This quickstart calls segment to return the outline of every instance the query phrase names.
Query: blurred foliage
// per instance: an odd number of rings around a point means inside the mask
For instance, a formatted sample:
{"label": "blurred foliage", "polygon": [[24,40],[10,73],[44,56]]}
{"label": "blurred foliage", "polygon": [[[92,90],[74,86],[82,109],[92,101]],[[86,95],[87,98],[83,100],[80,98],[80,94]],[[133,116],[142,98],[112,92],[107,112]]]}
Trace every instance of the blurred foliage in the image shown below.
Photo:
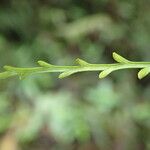
{"label": "blurred foliage", "polygon": [[[12,79],[0,81],[0,150],[48,150],[46,149],[58,150],[150,150],[150,87],[149,85],[150,81],[148,77],[141,81],[137,80],[135,72],[132,71],[128,72],[121,71],[113,74],[110,78],[100,80],[95,77],[95,73],[82,73],[79,75],[74,75],[70,78],[62,80],[56,78],[57,74],[45,74],[27,78],[21,82],[17,79]],[[150,57],[150,47],[149,43],[150,39],[150,1],[144,0],[123,0],[121,1],[113,0],[33,0],[0,0],[0,68],[5,64],[19,66],[34,66],[36,61],[40,59],[47,61],[54,64],[71,64],[75,58],[80,57],[92,63],[112,62],[111,54],[114,50],[134,60],[140,60],[149,61]]]}

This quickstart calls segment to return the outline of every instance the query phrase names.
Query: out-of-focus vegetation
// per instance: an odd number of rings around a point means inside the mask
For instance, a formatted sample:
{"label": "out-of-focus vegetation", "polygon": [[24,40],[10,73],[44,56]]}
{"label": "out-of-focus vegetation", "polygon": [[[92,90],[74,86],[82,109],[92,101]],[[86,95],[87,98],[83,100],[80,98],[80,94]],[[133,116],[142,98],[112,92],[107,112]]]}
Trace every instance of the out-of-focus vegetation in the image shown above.
{"label": "out-of-focus vegetation", "polygon": [[[1,80],[0,83],[0,150],[78,150],[150,150],[150,144],[150,78],[148,77],[141,81],[137,80],[135,71],[120,71],[103,80],[99,80],[96,73],[82,73],[63,80],[57,79],[57,74],[46,74],[29,77],[22,81],[17,79]],[[5,64],[25,67],[34,66],[36,61],[40,59],[47,61],[54,64],[71,64],[75,58],[80,57],[92,63],[112,62],[111,54],[114,50],[134,60],[139,60],[150,61],[150,8],[150,1],[144,0],[124,0],[120,1],[114,0],[26,0],[0,0],[0,68]]]}

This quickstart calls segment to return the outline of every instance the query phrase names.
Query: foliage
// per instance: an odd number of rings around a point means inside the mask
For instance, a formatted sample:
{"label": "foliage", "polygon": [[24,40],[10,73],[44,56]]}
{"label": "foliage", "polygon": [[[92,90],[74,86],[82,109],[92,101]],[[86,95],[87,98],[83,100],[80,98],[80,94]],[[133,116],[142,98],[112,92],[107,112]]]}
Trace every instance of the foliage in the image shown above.
{"label": "foliage", "polygon": [[[85,72],[78,75],[75,74],[68,79],[60,80],[56,79],[57,73],[52,74],[40,74],[26,78],[20,81],[15,79],[0,80],[0,149],[5,150],[11,149],[18,150],[45,150],[49,149],[56,150],[100,150],[114,150],[118,149],[125,150],[150,150],[150,142],[150,105],[149,101],[150,97],[150,79],[147,75],[143,80],[136,80],[134,69],[132,69],[129,74],[128,70],[124,71],[119,71],[102,80],[96,78],[96,72]],[[0,0],[0,69],[6,64],[24,68],[32,66],[34,69],[35,63],[39,60],[43,60],[57,66],[64,64],[72,67],[74,58],[82,58],[88,62],[95,64],[101,64],[105,62],[112,65],[112,52],[115,50],[130,60],[137,60],[143,64],[142,60],[149,62],[150,56],[150,47],[149,43],[150,39],[150,8],[149,10],[150,1],[144,0],[124,0],[120,1],[114,0],[63,0],[40,0],[36,1],[22,0]],[[143,69],[139,76],[144,77],[149,71],[144,66],[137,67],[137,63],[136,68]],[[102,69],[96,71],[105,71],[100,75],[105,75],[111,71]],[[119,56],[119,64],[121,64],[120,59],[128,63],[127,60]],[[6,75],[14,75],[13,71],[3,73]],[[78,59],[79,62],[85,64],[85,62]],[[129,67],[131,63],[124,65]]]}
{"label": "foliage", "polygon": [[13,76],[18,75],[20,79],[22,79],[29,75],[38,73],[49,72],[64,72],[59,75],[59,78],[64,78],[69,76],[73,74],[78,72],[89,71],[95,71],[104,70],[99,74],[99,78],[103,78],[105,77],[112,72],[116,70],[132,68],[144,68],[140,70],[138,74],[138,78],[141,79],[143,78],[150,73],[150,62],[136,62],[130,61],[126,59],[114,52],[113,55],[114,60],[115,60],[119,63],[113,64],[92,64],[88,63],[85,61],[78,58],[76,61],[79,65],[80,66],[57,66],[49,64],[43,61],[38,61],[38,64],[42,67],[28,68],[18,68],[10,66],[4,66],[4,68],[6,71],[2,73],[0,73],[0,78],[3,79]]}

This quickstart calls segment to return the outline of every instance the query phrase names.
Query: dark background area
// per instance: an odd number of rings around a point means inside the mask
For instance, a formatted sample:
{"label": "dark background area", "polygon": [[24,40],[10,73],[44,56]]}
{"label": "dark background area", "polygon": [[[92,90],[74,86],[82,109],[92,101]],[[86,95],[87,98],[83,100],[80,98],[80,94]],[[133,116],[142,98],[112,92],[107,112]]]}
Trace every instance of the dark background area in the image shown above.
{"label": "dark background area", "polygon": [[[137,70],[124,70],[112,73],[110,76],[102,80],[98,79],[98,72],[89,72],[76,74],[70,77],[61,80],[57,78],[58,73],[44,74],[28,77],[21,81],[16,78],[12,78],[5,80],[0,80],[0,150],[134,150],[150,150],[150,78],[149,76],[142,80],[137,79]],[[0,70],[3,71],[3,65],[13,65],[19,67],[32,67],[37,66],[37,60],[43,60],[58,65],[75,65],[75,59],[79,57],[91,63],[113,63],[112,52],[115,51],[129,59],[136,61],[150,61],[150,1],[146,0],[46,0],[0,0]]]}

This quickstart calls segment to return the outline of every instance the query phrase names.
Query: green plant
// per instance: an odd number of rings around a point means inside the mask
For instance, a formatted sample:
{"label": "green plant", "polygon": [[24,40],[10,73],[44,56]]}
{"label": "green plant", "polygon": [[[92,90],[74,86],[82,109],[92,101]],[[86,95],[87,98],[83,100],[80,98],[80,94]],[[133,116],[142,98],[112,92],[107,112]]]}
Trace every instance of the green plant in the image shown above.
{"label": "green plant", "polygon": [[108,64],[91,64],[83,60],[78,58],[76,61],[79,65],[77,66],[60,66],[52,65],[43,61],[38,61],[38,63],[40,66],[41,67],[27,68],[21,68],[9,66],[4,66],[5,72],[0,73],[0,79],[4,79],[12,76],[16,76],[18,75],[20,79],[26,78],[25,77],[33,74],[49,72],[62,72],[59,76],[59,78],[64,78],[69,76],[73,74],[78,72],[91,71],[103,71],[99,74],[99,78],[103,78],[110,74],[112,72],[117,70],[126,69],[139,68],[143,68],[139,71],[138,76],[138,78],[141,79],[148,75],[150,72],[150,62],[138,62],[130,61],[126,59],[118,54],[114,52],[113,55],[114,60],[118,63]]}

